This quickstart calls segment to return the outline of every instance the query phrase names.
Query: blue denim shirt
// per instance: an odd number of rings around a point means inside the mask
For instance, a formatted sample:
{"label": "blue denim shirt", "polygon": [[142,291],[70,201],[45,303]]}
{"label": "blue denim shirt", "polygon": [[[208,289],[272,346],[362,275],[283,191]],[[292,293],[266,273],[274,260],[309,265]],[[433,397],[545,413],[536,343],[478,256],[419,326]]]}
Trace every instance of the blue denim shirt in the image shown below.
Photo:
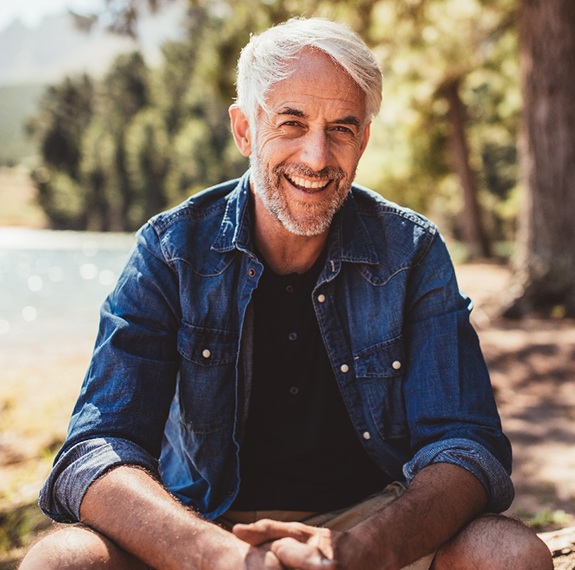
{"label": "blue denim shirt", "polygon": [[[104,303],[94,354],[70,423],[67,439],[41,492],[40,507],[58,521],[78,521],[81,500],[89,485],[110,467],[121,464],[138,465],[159,474],[168,490],[211,520],[228,510],[239,488],[239,454],[249,401],[252,332],[250,302],[263,270],[252,248],[249,172],[241,180],[225,183],[196,195],[174,209],[158,215],[139,231],[136,245],[116,287]],[[313,304],[326,349],[344,402],[358,436],[368,454],[387,475],[408,482],[424,467],[437,461],[459,465],[474,474],[486,489],[492,511],[506,510],[513,498],[510,444],[502,432],[487,371],[475,332],[469,322],[470,301],[459,292],[451,260],[436,227],[424,218],[355,184],[329,230],[326,261],[313,292]]]}

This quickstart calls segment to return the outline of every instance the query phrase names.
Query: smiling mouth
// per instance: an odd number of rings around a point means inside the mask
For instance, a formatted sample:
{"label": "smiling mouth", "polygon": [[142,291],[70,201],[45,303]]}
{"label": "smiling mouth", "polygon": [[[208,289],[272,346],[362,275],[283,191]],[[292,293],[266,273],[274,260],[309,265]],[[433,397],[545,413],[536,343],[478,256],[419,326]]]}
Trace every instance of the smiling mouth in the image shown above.
{"label": "smiling mouth", "polygon": [[309,193],[312,193],[320,191],[324,189],[328,186],[332,179],[325,179],[311,180],[298,176],[293,176],[285,175],[286,178],[291,184],[299,189]]}

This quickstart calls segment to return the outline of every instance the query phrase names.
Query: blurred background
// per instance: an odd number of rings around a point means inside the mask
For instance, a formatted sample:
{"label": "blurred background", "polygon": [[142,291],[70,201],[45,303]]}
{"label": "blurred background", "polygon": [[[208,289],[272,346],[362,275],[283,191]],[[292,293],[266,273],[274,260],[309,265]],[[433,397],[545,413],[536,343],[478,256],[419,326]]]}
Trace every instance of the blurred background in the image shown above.
{"label": "blurred background", "polygon": [[248,164],[236,150],[229,132],[227,109],[233,99],[235,62],[249,35],[293,16],[325,16],[350,24],[372,47],[385,73],[383,110],[373,123],[371,141],[358,170],[357,180],[396,202],[424,213],[440,226],[456,263],[461,286],[476,302],[473,317],[488,361],[505,428],[515,447],[515,479],[518,495],[511,512],[540,531],[575,524],[575,394],[572,381],[575,370],[575,175],[575,3],[569,0],[242,0],[21,0],[0,6],[0,474],[0,569],[13,568],[29,541],[49,523],[35,506],[37,493],[61,442],[95,339],[100,304],[114,284],[133,243],[133,232],[154,214],[211,185],[242,174]]}

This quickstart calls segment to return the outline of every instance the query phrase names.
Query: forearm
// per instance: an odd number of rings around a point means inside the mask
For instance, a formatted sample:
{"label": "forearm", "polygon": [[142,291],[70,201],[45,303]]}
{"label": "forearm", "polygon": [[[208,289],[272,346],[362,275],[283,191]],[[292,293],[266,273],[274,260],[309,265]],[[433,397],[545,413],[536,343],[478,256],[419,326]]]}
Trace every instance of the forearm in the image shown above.
{"label": "forearm", "polygon": [[424,468],[414,479],[404,495],[385,509],[377,513],[348,532],[337,556],[343,568],[351,568],[355,565],[346,565],[345,559],[352,559],[360,551],[366,558],[361,568],[374,568],[399,569],[427,554],[432,552],[454,535],[469,521],[484,511],[487,504],[486,494],[481,484],[473,475],[461,468],[447,463],[437,463]]}
{"label": "forearm", "polygon": [[82,502],[80,512],[81,522],[97,530],[146,563],[156,568],[184,570],[235,569],[244,567],[244,563],[251,555],[249,546],[229,533],[196,515],[179,503],[150,475],[141,469],[125,466],[121,466],[108,472],[90,486]]}

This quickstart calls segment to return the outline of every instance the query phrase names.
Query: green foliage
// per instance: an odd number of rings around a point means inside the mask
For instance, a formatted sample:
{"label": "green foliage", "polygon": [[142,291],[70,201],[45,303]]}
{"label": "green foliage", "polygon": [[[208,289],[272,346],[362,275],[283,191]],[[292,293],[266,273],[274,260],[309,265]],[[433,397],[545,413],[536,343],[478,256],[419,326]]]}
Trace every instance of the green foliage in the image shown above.
{"label": "green foliage", "polygon": [[85,212],[84,207],[84,194],[82,186],[66,172],[53,168],[43,167],[35,170],[32,176],[37,186],[40,204],[49,217],[55,228],[66,229],[82,229],[84,225]]}
{"label": "green foliage", "polygon": [[518,513],[528,526],[537,532],[542,532],[567,526],[572,520],[572,516],[568,514],[562,509],[553,510],[545,509],[536,513],[532,513],[521,511]]}
{"label": "green foliage", "polygon": [[4,511],[0,511],[0,568],[15,568],[17,560],[10,560],[10,554],[16,552],[21,554],[22,547],[28,546],[32,536],[48,528],[51,522],[38,508],[36,501],[35,503],[18,506]]}
{"label": "green foliage", "polygon": [[[515,7],[514,0],[278,0],[234,2],[229,1],[189,0],[186,41],[165,43],[162,66],[150,70],[139,53],[122,55],[102,80],[88,87],[86,78],[69,79],[49,91],[33,124],[44,161],[41,192],[44,206],[54,225],[69,224],[104,230],[135,228],[153,213],[202,188],[240,174],[247,162],[235,150],[229,131],[227,109],[234,96],[234,71],[239,52],[251,34],[294,15],[327,16],[347,22],[367,40],[380,60],[385,75],[384,108],[372,127],[372,140],[358,171],[358,181],[370,186],[391,199],[435,217],[445,231],[456,233],[462,200],[459,180],[453,173],[444,85],[457,80],[461,99],[466,107],[470,166],[476,174],[484,219],[494,240],[509,240],[514,231],[517,193],[516,137],[520,103],[516,52]],[[141,0],[130,3],[131,13],[118,14],[118,5],[108,1],[110,22],[136,21],[139,9],[149,2]]]}
{"label": "green foliage", "polygon": [[150,217],[165,207],[167,203],[164,183],[168,169],[169,161],[169,137],[161,114],[154,108],[147,108],[138,113],[130,122],[125,133],[126,159],[127,175],[133,195],[128,213],[132,225],[139,225],[141,221]]}

